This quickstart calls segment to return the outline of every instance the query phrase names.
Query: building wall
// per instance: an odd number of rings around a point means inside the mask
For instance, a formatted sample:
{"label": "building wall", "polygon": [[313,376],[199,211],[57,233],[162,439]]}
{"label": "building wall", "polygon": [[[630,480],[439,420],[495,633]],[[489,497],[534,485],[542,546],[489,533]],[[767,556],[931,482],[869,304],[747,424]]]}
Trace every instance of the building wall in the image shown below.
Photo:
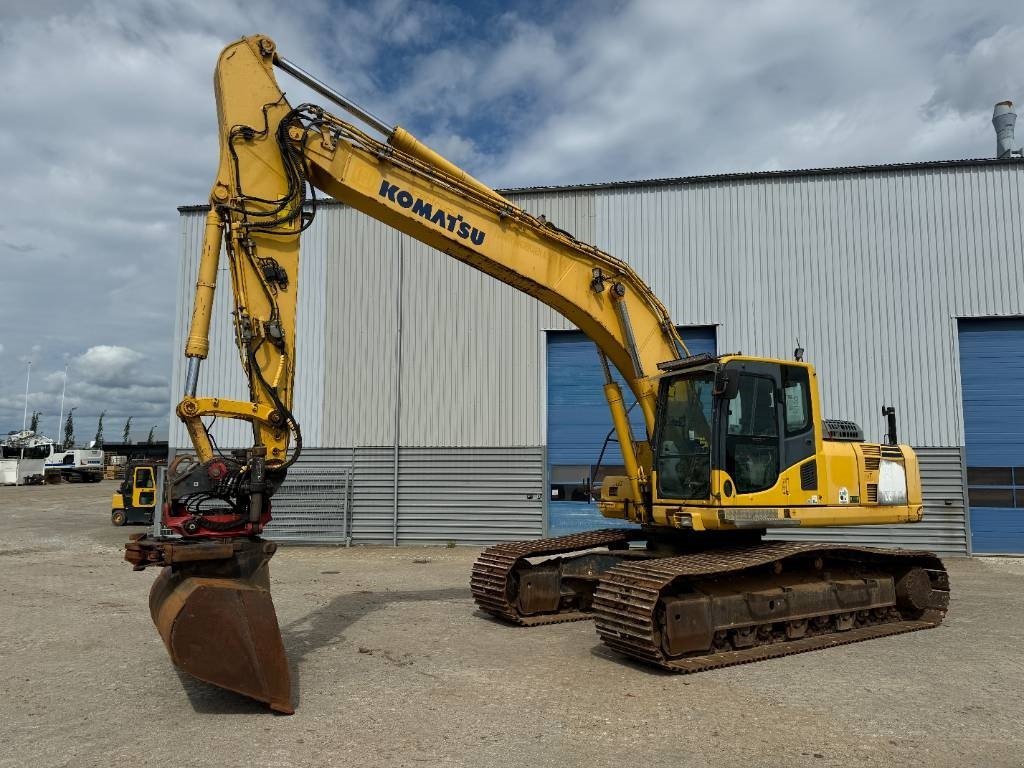
{"label": "building wall", "polygon": [[403,448],[397,453],[386,447],[306,449],[273,499],[273,518],[264,535],[279,542],[378,544],[446,544],[450,542],[479,545],[541,537],[544,533],[543,448]]}
{"label": "building wall", "polygon": [[999,164],[917,170],[895,170],[606,190],[596,199],[597,245],[631,262],[667,305],[678,325],[719,324],[719,350],[789,358],[798,338],[818,372],[826,416],[858,421],[869,439],[879,439],[883,431],[881,404],[896,405],[902,440],[918,446],[947,447],[964,445],[955,318],[1024,313],[1024,282],[1020,278],[1024,241],[1019,235],[1024,172],[1020,164]]}
{"label": "building wall", "polygon": [[[1022,199],[1021,164],[979,162],[966,165],[665,182],[509,194],[516,203],[631,263],[661,297],[678,325],[718,325],[718,350],[789,358],[798,341],[818,370],[826,416],[858,421],[869,439],[879,440],[884,430],[880,405],[896,405],[902,442],[938,451],[936,457],[958,456],[964,440],[955,318],[1024,314],[1020,266],[1024,261],[1019,215]],[[545,441],[545,330],[572,328],[559,315],[534,300],[341,205],[324,204],[303,242],[295,411],[307,446],[329,448],[528,448],[542,451]],[[228,290],[216,298],[211,357],[200,378],[200,392],[246,398],[231,335]],[[176,347],[182,349],[205,213],[187,208],[182,213],[183,254]],[[934,535],[963,537],[962,491],[934,514],[960,516]],[[249,438],[242,426],[218,424],[214,432],[222,447],[247,445]],[[172,419],[171,446],[188,446],[186,432]],[[180,358],[173,369],[172,398],[180,394],[184,367]]]}
{"label": "building wall", "polygon": [[[391,446],[395,443],[396,407],[400,407],[399,442],[407,447],[542,446],[544,441],[544,329],[569,329],[574,327],[545,305],[343,205],[324,203],[301,245],[295,410],[307,447]],[[199,392],[247,400],[247,390],[233,342],[227,258],[222,257],[211,332],[211,352],[201,371]],[[186,208],[182,214],[182,269],[179,276],[175,350],[184,349],[206,211]],[[593,195],[570,193],[511,197],[534,214],[542,214],[587,241],[594,239]],[[213,431],[221,447],[243,447],[251,442],[244,423],[218,423]],[[175,357],[171,386],[172,409],[184,387],[184,357]],[[188,447],[188,435],[176,418],[171,420],[170,443],[176,447]],[[395,373],[401,361],[401,390]]]}

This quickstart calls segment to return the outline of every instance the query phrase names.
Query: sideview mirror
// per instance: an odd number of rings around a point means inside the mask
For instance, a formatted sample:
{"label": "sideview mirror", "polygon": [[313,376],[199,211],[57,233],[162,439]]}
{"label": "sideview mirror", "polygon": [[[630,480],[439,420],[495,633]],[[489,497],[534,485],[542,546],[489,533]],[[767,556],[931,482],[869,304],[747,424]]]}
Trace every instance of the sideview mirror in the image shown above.
{"label": "sideview mirror", "polygon": [[712,392],[715,397],[728,400],[735,398],[738,392],[739,382],[739,378],[736,372],[730,372],[723,370],[719,370],[715,378],[714,386]]}

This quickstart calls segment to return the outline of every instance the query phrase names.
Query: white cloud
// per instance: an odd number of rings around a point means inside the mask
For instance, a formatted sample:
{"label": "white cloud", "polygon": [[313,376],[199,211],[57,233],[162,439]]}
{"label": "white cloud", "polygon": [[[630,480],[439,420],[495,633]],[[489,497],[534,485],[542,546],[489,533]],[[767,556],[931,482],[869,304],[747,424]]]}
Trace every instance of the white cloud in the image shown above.
{"label": "white cloud", "polygon": [[[521,74],[537,105],[529,119],[514,123],[509,149],[492,158],[486,177],[513,184],[559,183],[784,168],[812,167],[990,156],[992,137],[988,121],[994,101],[1024,92],[1024,76],[1010,62],[1018,58],[1024,22],[986,37],[986,29],[1010,18],[1005,5],[991,3],[969,8],[932,2],[929,6],[945,26],[924,26],[900,4],[872,6],[799,2],[770,3],[648,2],[629,4],[565,36],[563,44],[534,50],[515,37],[492,55],[502,62],[503,79],[484,76],[463,84],[484,103],[495,83],[516,82],[509,73]],[[955,35],[981,35],[962,56],[943,54],[948,63],[936,68],[937,55]],[[958,115],[929,109],[936,98],[957,103]]]}
{"label": "white cloud", "polygon": [[1021,52],[1024,48],[1024,21],[1019,21],[1016,26],[1002,26],[992,33],[978,40],[965,50],[948,52],[938,63],[936,88],[926,105],[931,116],[940,116],[943,110],[949,110],[961,115],[977,114],[979,107],[1009,98],[1023,100],[1024,94],[1018,93],[1024,79],[1021,74]]}
{"label": "white cloud", "polygon": [[78,374],[86,383],[116,388],[124,388],[130,385],[130,380],[138,364],[145,356],[132,349],[120,346],[101,345],[89,348],[86,352],[74,359],[73,364]]}

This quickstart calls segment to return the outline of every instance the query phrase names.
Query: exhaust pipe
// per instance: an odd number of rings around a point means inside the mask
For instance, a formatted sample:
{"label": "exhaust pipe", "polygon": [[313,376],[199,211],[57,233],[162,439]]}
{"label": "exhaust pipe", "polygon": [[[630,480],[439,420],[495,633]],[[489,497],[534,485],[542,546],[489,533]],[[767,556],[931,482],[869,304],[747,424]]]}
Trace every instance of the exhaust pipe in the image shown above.
{"label": "exhaust pipe", "polygon": [[1022,149],[1015,141],[1014,131],[1017,115],[1012,101],[1007,100],[997,103],[994,107],[992,121],[997,136],[996,155],[997,159],[1008,159],[1015,155],[1022,156]]}

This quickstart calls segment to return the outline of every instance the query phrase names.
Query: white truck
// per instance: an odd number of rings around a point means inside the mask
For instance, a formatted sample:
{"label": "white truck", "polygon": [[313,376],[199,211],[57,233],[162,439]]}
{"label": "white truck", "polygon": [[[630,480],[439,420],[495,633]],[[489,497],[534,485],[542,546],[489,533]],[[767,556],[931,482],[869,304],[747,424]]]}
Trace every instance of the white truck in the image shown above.
{"label": "white truck", "polygon": [[63,481],[99,482],[103,478],[104,464],[104,451],[95,448],[63,450],[54,445],[50,454],[45,460],[45,473],[49,478],[59,475]]}
{"label": "white truck", "polygon": [[52,440],[27,430],[10,434],[0,442],[0,485],[21,485],[40,484],[44,481],[45,469],[45,462],[52,449]]}

